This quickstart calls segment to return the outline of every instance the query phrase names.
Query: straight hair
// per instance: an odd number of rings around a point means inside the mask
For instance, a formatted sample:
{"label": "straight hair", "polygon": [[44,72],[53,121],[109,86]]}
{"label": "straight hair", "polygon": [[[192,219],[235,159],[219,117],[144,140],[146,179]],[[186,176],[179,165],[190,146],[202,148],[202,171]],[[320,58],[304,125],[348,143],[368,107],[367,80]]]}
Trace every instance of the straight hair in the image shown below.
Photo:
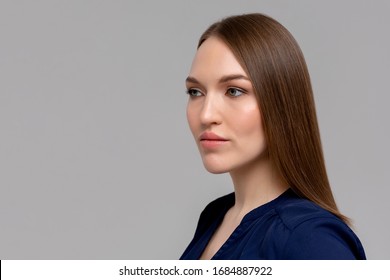
{"label": "straight hair", "polygon": [[198,47],[211,36],[218,38],[224,42],[231,50],[251,81],[255,92],[262,119],[270,159],[289,186],[296,194],[313,202],[337,216],[348,224],[350,220],[339,212],[329,183],[324,160],[312,88],[306,63],[302,52],[296,41],[287,29],[275,20],[263,14],[254,13],[227,17],[211,25],[202,35],[199,40]]}

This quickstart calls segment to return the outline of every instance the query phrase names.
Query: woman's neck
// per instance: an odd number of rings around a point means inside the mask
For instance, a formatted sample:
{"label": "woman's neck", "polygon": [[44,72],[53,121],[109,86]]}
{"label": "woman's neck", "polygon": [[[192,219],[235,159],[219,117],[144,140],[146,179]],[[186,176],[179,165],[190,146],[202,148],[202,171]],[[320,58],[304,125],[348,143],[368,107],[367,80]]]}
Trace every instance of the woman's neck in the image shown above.
{"label": "woman's neck", "polygon": [[239,169],[231,171],[230,174],[234,185],[235,193],[235,204],[231,210],[238,215],[243,217],[247,213],[255,208],[264,204],[276,198],[288,189],[288,184],[283,180],[281,175],[277,172],[275,167],[271,163],[271,162],[267,157],[266,159],[262,158]]}

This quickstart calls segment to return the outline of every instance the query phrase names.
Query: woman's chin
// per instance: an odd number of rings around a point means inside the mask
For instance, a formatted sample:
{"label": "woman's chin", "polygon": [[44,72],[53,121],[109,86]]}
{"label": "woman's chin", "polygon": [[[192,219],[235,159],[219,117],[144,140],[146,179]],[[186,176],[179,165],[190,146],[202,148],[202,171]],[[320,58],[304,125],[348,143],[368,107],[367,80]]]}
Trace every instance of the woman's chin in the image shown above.
{"label": "woman's chin", "polygon": [[209,172],[213,174],[220,174],[224,173],[229,172],[229,169],[225,166],[223,166],[219,164],[212,164],[205,162],[203,162],[205,169]]}

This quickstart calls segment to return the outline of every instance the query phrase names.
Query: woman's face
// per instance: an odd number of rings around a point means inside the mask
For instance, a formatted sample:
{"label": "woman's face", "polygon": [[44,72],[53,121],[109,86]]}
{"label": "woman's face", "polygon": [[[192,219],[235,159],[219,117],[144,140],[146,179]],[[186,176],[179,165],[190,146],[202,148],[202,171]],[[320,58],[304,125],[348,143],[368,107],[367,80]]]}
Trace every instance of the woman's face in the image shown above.
{"label": "woman's face", "polygon": [[206,169],[213,173],[223,173],[242,169],[261,160],[266,153],[266,143],[259,109],[251,82],[229,48],[219,39],[215,37],[210,37],[199,47],[192,64],[189,76],[186,81],[189,98],[187,109],[187,117],[189,125],[196,142]]}

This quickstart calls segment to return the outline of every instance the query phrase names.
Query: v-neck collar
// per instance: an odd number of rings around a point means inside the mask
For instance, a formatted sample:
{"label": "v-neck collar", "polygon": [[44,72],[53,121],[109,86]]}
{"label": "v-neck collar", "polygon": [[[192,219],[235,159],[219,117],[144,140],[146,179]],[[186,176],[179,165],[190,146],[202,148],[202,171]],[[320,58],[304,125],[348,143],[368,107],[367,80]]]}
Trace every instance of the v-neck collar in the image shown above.
{"label": "v-neck collar", "polygon": [[[279,196],[272,200],[255,208],[247,213],[243,218],[239,224],[227,239],[212,257],[211,260],[216,259],[220,255],[228,248],[230,243],[235,241],[247,227],[249,221],[256,219],[264,215],[274,208],[279,204],[293,195],[293,191],[289,188]],[[223,209],[212,224],[207,231],[206,236],[203,241],[201,245],[201,249],[198,258],[199,259],[205,249],[210,241],[213,235],[222,222],[228,210],[234,205],[235,201],[235,196],[234,192],[226,196],[226,202]]]}

